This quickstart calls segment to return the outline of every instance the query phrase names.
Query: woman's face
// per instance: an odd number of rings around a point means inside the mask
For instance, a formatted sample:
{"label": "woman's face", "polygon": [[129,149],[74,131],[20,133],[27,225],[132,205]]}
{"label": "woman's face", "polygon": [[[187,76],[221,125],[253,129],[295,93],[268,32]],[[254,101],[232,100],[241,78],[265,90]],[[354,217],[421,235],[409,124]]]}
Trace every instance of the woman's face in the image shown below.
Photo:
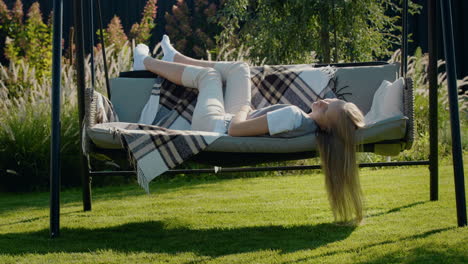
{"label": "woman's face", "polygon": [[309,115],[319,126],[323,130],[329,130],[334,123],[338,122],[339,113],[342,109],[345,102],[338,99],[334,98],[332,99],[327,99],[315,101],[312,105],[312,111]]}

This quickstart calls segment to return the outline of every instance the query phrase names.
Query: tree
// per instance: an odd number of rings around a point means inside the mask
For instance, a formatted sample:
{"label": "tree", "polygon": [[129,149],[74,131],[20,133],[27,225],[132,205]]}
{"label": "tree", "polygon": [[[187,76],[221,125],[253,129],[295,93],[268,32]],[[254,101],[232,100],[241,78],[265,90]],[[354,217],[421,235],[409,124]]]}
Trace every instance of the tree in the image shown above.
{"label": "tree", "polygon": [[[223,9],[218,14],[219,22],[224,31],[218,36],[218,43],[229,43],[237,47],[242,43],[251,48],[251,59],[257,62],[265,58],[268,64],[308,63],[317,61],[325,63],[347,61],[367,61],[386,57],[390,55],[392,47],[399,42],[401,28],[399,24],[400,17],[390,14],[399,14],[401,10],[394,0],[305,0],[301,1],[291,0],[233,0],[227,1]],[[411,5],[411,10],[416,12],[417,6]]]}

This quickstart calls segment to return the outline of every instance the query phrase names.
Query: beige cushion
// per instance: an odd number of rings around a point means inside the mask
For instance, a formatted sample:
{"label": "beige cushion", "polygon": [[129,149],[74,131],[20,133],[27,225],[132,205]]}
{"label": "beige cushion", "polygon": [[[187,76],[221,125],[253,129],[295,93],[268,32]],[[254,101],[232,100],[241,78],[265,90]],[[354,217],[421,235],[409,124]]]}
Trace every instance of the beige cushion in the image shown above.
{"label": "beige cushion", "polygon": [[356,104],[365,115],[370,110],[374,94],[384,79],[390,82],[394,82],[398,76],[399,64],[385,64],[387,65],[371,66],[361,66],[337,68],[336,76],[337,80],[336,87],[338,94],[343,93],[347,93],[344,97],[345,100]]}
{"label": "beige cushion", "polygon": [[399,79],[392,83],[384,80],[374,95],[371,109],[365,116],[365,124],[373,124],[391,117],[396,116],[403,115],[403,95],[404,79],[400,77]]}

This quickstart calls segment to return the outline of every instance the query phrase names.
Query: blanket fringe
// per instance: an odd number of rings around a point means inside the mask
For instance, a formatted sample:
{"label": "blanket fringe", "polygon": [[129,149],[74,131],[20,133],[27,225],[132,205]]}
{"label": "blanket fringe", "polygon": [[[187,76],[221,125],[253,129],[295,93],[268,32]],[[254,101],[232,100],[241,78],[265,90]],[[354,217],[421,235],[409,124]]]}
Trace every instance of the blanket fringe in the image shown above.
{"label": "blanket fringe", "polygon": [[321,71],[327,75],[329,79],[333,79],[335,76],[336,70],[337,69],[331,66],[327,66],[325,67],[321,67],[319,68],[320,70]]}
{"label": "blanket fringe", "polygon": [[332,78],[334,77],[336,72],[336,68],[333,67],[329,65],[330,66],[322,67],[318,68],[324,73],[328,75],[328,77]]}
{"label": "blanket fringe", "polygon": [[121,133],[119,129],[116,127],[113,131],[114,136],[119,136],[124,146],[124,148],[127,152],[129,164],[136,168],[138,184],[145,190],[148,195],[149,193],[149,182],[145,176],[143,171],[140,167],[137,160],[134,157],[131,151],[125,138],[124,133]]}
{"label": "blanket fringe", "polygon": [[137,163],[136,169],[137,167],[137,176],[139,185],[145,190],[148,195],[149,193],[149,183],[142,170],[138,164]]}

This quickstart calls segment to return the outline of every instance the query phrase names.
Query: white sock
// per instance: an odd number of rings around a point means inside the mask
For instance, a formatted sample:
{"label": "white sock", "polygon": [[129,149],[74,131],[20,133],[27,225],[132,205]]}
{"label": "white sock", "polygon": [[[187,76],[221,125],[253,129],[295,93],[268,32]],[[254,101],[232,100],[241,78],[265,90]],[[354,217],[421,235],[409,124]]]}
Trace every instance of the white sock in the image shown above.
{"label": "white sock", "polygon": [[135,47],[134,52],[134,60],[133,69],[134,71],[141,70],[146,70],[146,69],[143,62],[146,57],[149,57],[149,47],[144,44],[139,44]]}
{"label": "white sock", "polygon": [[167,35],[163,35],[163,38],[161,42],[161,45],[164,55],[162,59],[164,61],[173,62],[175,54],[180,53],[171,45],[169,37]]}

